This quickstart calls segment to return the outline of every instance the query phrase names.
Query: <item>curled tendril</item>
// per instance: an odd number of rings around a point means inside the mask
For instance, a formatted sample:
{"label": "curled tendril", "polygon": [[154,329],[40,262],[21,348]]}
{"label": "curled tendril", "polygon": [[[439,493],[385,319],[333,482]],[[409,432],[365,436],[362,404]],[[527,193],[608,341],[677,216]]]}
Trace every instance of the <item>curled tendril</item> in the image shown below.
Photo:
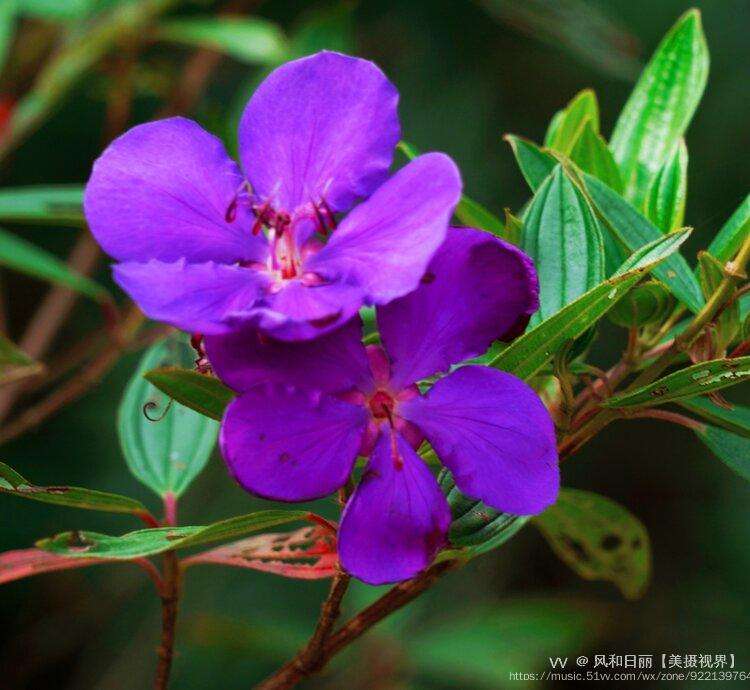
{"label": "curled tendril", "polygon": [[149,411],[154,410],[158,410],[159,406],[159,402],[151,400],[144,404],[142,411],[144,415],[149,421],[158,422],[162,420],[169,411],[175,399],[170,398],[166,406],[160,415],[154,417],[150,416]]}

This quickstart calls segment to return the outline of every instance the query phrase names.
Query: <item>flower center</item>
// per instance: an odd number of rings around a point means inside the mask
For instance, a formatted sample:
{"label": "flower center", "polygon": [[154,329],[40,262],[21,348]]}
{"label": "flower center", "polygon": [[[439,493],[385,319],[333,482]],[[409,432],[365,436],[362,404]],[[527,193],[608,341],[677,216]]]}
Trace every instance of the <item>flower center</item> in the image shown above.
{"label": "flower center", "polygon": [[370,411],[375,419],[380,420],[388,419],[392,424],[394,415],[395,401],[393,397],[388,393],[382,390],[378,390],[369,398],[368,403]]}

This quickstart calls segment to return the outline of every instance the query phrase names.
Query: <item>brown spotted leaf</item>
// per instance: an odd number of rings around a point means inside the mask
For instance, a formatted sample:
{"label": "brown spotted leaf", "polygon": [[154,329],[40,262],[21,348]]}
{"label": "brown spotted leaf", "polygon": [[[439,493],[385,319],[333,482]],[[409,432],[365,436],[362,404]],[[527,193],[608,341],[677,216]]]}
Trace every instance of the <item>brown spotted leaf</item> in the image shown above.
{"label": "brown spotted leaf", "polygon": [[248,568],[291,578],[304,579],[320,579],[332,577],[335,573],[337,560],[335,535],[331,531],[319,526],[308,526],[291,532],[281,533],[267,533],[244,539],[189,557],[183,561],[183,565],[212,564]]}
{"label": "brown spotted leaf", "polygon": [[651,550],[649,536],[643,524],[626,509],[606,497],[590,492],[566,488],[561,490],[558,501],[543,513],[532,520],[546,538],[557,555],[583,578],[593,580],[605,580],[613,582],[621,591],[626,598],[635,599],[643,594],[649,582],[651,569]]}

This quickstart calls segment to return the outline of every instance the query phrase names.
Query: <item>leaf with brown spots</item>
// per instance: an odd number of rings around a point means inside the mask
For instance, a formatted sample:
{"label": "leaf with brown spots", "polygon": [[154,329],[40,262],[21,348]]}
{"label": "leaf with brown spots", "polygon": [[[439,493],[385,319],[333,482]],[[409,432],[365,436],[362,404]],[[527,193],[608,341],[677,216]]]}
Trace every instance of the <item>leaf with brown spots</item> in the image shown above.
{"label": "leaf with brown spots", "polygon": [[571,489],[562,489],[557,502],[543,513],[532,520],[546,538],[557,555],[583,578],[593,580],[606,580],[614,583],[628,600],[640,597],[648,586],[651,570],[651,550],[649,536],[643,524],[628,511],[610,499],[591,492]]}
{"label": "leaf with brown spots", "polygon": [[300,579],[320,579],[332,577],[336,571],[337,556],[335,535],[331,531],[319,526],[308,526],[291,532],[283,533],[267,533],[247,538],[189,557],[183,561],[184,567],[201,564],[213,564],[253,569],[286,577]]}

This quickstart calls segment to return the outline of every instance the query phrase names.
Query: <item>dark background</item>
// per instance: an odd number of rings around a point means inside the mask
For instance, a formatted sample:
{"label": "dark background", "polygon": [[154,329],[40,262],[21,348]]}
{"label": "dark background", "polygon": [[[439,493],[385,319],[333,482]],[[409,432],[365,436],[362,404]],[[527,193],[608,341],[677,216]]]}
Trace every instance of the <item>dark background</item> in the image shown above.
{"label": "dark background", "polygon": [[[750,599],[746,580],[750,567],[750,487],[703,448],[689,431],[655,421],[638,420],[614,425],[562,468],[565,485],[597,491],[620,502],[643,520],[652,537],[654,557],[652,585],[640,602],[625,602],[611,584],[582,581],[554,556],[533,526],[522,530],[512,541],[448,578],[407,611],[388,621],[342,656],[327,675],[308,684],[312,688],[435,690],[467,688],[533,687],[533,683],[508,680],[508,671],[533,672],[548,669],[547,656],[605,653],[735,653],[738,669],[750,670]],[[511,131],[541,141],[550,116],[582,88],[594,87],[601,103],[603,132],[608,135],[637,73],[667,29],[690,4],[679,0],[544,2],[389,0],[341,4],[268,0],[253,11],[277,22],[290,34],[321,12],[339,12],[336,45],[377,61],[400,89],[403,136],[422,150],[446,150],[462,168],[467,192],[499,215],[505,205],[517,209],[529,196],[501,134]],[[158,603],[144,577],[133,566],[121,565],[47,575],[6,585],[0,591],[0,688],[130,689],[150,687],[159,629]],[[287,580],[264,574],[209,566],[189,571],[179,624],[174,689],[246,688],[287,658],[311,631],[327,583]],[[701,6],[712,59],[708,88],[687,137],[690,159],[686,222],[696,228],[686,255],[704,246],[747,193],[750,97],[748,87],[750,4],[745,0],[713,0]],[[127,473],[116,441],[115,410],[138,355],[127,356],[93,392],[34,431],[2,449],[2,459],[40,484],[70,483],[134,495],[158,509],[148,492]],[[96,75],[72,93],[58,113],[14,155],[0,175],[2,186],[84,181],[100,147],[104,104]],[[25,548],[44,535],[80,527],[116,533],[135,528],[130,518],[83,512],[3,498],[0,549]],[[264,504],[236,488],[216,456],[180,503],[181,524],[201,524],[258,508]],[[230,121],[259,71],[225,58],[193,116],[232,143]],[[3,271],[14,337],[47,287]],[[169,79],[185,60],[186,51],[156,47],[145,52],[144,84]],[[26,237],[64,255],[74,234],[58,228],[18,228]],[[97,311],[81,301],[60,340],[65,343],[97,321]],[[612,362],[623,343],[622,332],[608,326],[595,350],[599,364]],[[158,105],[146,86],[137,101],[133,122],[148,119]],[[347,597],[350,608],[375,596],[372,588],[357,585]],[[191,3],[187,13],[211,12],[211,3]],[[551,18],[555,6],[583,14]],[[110,281],[104,264],[96,277]]]}

